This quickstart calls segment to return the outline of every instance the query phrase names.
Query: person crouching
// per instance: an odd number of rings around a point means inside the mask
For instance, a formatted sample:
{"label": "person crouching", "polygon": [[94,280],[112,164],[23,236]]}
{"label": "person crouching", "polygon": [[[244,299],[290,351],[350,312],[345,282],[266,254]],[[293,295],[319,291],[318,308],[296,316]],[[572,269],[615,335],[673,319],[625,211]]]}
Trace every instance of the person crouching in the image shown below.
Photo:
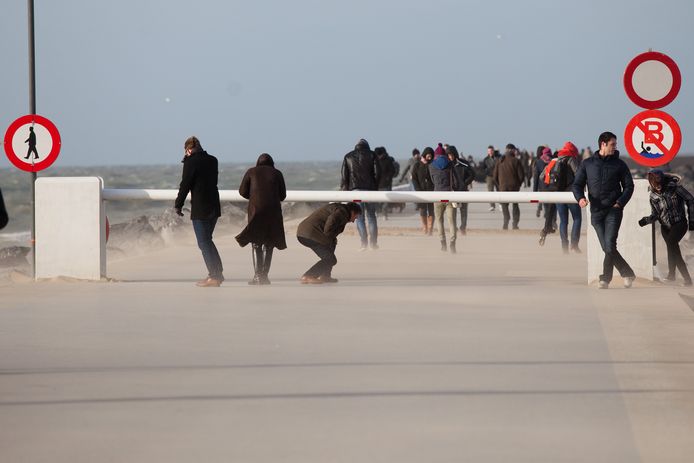
{"label": "person crouching", "polygon": [[343,232],[347,223],[354,222],[362,212],[361,207],[355,203],[332,203],[324,206],[315,211],[300,223],[297,230],[297,238],[300,243],[314,251],[321,259],[305,272],[301,279],[301,284],[337,283],[338,280],[331,276],[332,269],[337,263],[335,252],[337,244],[337,236]]}

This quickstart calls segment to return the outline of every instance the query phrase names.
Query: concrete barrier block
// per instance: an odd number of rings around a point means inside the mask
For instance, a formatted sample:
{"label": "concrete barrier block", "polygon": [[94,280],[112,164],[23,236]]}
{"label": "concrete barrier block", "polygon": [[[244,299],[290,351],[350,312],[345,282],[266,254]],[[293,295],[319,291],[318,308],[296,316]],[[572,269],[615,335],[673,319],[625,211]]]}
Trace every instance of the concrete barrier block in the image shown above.
{"label": "concrete barrier block", "polygon": [[103,180],[97,177],[42,177],[36,180],[36,278],[68,277],[92,280],[97,280],[106,275],[105,214],[102,200]]}

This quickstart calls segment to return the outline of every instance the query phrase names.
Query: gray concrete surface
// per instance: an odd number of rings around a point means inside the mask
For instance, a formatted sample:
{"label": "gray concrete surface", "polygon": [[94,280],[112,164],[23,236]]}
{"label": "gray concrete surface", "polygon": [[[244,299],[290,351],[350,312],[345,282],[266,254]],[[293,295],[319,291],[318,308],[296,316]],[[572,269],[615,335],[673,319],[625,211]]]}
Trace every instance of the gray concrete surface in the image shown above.
{"label": "gray concrete surface", "polygon": [[[630,291],[615,285],[605,292],[585,285],[585,255],[562,255],[556,238],[540,249],[534,232],[479,231],[460,237],[457,256],[439,252],[437,239],[406,231],[416,220],[406,215],[388,222],[399,227],[383,234],[379,251],[357,252],[358,242],[351,228],[339,241],[336,285],[302,286],[296,280],[316,258],[290,237],[288,250],[276,253],[270,287],[249,287],[250,249],[239,249],[229,234],[218,238],[228,280],[221,288],[197,288],[191,283],[203,275],[203,264],[194,243],[108,264],[113,283],[50,282],[0,284],[0,462],[689,462],[694,454],[694,340],[694,313],[679,295],[694,296],[694,291],[638,280]],[[478,206],[478,224],[492,216]],[[528,218],[527,229],[536,229]]]}

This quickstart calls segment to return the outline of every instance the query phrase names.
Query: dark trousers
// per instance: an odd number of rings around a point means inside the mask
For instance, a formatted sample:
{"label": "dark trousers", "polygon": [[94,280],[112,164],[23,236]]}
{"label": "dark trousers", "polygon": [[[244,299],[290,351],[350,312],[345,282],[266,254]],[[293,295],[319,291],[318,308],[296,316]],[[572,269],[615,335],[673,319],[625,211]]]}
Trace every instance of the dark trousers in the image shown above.
{"label": "dark trousers", "polygon": [[458,209],[459,207],[461,217],[460,222],[460,229],[462,230],[466,230],[467,226],[468,210],[468,203],[458,203]]}
{"label": "dark trousers", "polygon": [[685,281],[689,282],[691,279],[687,266],[683,258],[680,250],[679,243],[686,233],[688,228],[686,221],[682,221],[669,227],[661,224],[661,232],[667,246],[668,258],[668,278],[674,279],[675,275],[675,267],[679,270]]}
{"label": "dark trousers", "polygon": [[552,203],[543,203],[545,223],[543,230],[546,233],[551,233],[554,229],[554,224],[556,221],[557,209],[556,204]]}
{"label": "dark trousers", "polygon": [[197,241],[198,246],[202,253],[204,261],[208,271],[208,276],[217,280],[223,281],[223,268],[220,256],[212,238],[215,226],[216,226],[217,218],[201,220],[198,219],[192,220],[193,226]]}
{"label": "dark trousers", "polygon": [[[501,203],[501,206],[503,214],[503,228],[506,229],[508,228],[509,221],[511,217],[509,213],[509,203]],[[518,203],[512,203],[513,223],[512,221],[513,227],[517,229],[520,217],[520,211]]]}
{"label": "dark trousers", "polygon": [[316,278],[322,276],[331,276],[332,268],[338,263],[335,254],[335,245],[331,246],[328,246],[306,238],[299,236],[297,238],[300,243],[314,251],[319,256],[320,260],[305,272],[304,276]]}
{"label": "dark trousers", "polygon": [[634,277],[635,275],[632,269],[629,265],[617,250],[617,238],[623,215],[623,210],[620,208],[613,207],[602,210],[591,212],[591,223],[597,234],[601,247],[605,254],[603,265],[603,274],[599,277],[601,281],[611,282],[613,275],[613,268],[616,267],[622,277]]}
{"label": "dark trousers", "polygon": [[559,229],[563,248],[568,250],[569,244],[568,229],[569,211],[571,214],[573,221],[570,238],[570,242],[571,246],[577,246],[580,239],[580,235],[582,220],[582,214],[580,206],[574,202],[569,204],[557,204],[557,212],[560,220]]}
{"label": "dark trousers", "polygon": [[417,203],[417,206],[416,206],[419,211],[421,217],[434,217],[434,204],[432,203]]}

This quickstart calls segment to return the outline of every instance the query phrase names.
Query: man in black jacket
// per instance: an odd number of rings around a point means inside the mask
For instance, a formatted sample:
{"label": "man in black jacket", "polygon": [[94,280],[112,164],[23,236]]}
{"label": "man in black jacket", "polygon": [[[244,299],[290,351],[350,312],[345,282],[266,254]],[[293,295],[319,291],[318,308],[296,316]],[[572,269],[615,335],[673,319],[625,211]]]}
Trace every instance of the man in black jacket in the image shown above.
{"label": "man in black jacket", "polygon": [[[613,272],[615,266],[624,280],[624,287],[630,288],[635,278],[634,271],[617,250],[617,238],[623,215],[623,209],[631,198],[634,190],[633,180],[629,168],[619,157],[619,153],[616,149],[616,135],[610,132],[603,132],[598,139],[599,151],[582,163],[577,171],[572,188],[573,194],[582,209],[590,202],[591,221],[605,255],[603,263],[603,272],[599,279],[599,288],[607,289],[612,279]],[[587,184],[589,201],[585,198],[584,189]]]}
{"label": "man in black jacket", "polygon": [[198,245],[202,253],[208,272],[208,277],[198,282],[196,286],[207,287],[219,287],[224,279],[221,259],[212,237],[217,220],[221,215],[221,209],[217,185],[218,177],[218,162],[216,158],[210,155],[203,150],[198,139],[194,136],[187,139],[184,145],[185,155],[183,161],[183,172],[175,207],[176,213],[183,217],[182,208],[189,191],[191,195],[191,218]]}
{"label": "man in black jacket", "polygon": [[[375,155],[366,140],[360,139],[354,150],[345,155],[342,166],[341,190],[362,190],[373,191],[377,190],[380,179],[380,167]],[[370,203],[363,203],[363,209],[364,213],[359,215],[356,224],[361,240],[361,250],[366,250],[368,245],[373,249],[378,249],[378,229],[376,215],[376,204]],[[368,216],[368,236],[367,233],[365,216]]]}

